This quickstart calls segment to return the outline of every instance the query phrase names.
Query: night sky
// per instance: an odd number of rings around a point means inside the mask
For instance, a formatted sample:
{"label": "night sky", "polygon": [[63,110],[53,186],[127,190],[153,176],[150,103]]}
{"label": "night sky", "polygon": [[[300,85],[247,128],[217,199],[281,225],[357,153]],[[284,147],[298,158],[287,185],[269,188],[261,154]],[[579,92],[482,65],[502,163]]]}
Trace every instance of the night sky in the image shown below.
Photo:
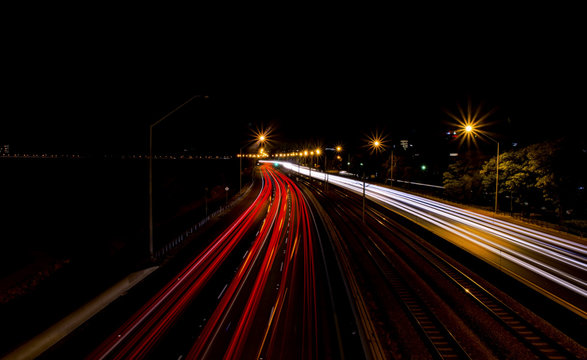
{"label": "night sky", "polygon": [[378,130],[393,139],[434,137],[451,128],[446,111],[454,112],[469,101],[485,111],[493,110],[491,130],[498,137],[530,142],[578,132],[574,129],[584,123],[585,71],[584,40],[573,9],[470,9],[468,14],[443,15],[430,8],[428,14],[395,12],[381,13],[373,9],[357,14],[351,8],[340,14],[304,11],[282,12],[257,18],[225,17],[214,11],[214,19],[203,23],[206,11],[185,14],[179,9],[142,16],[130,10],[122,15],[108,8],[98,12],[85,9],[69,9],[74,15],[54,15],[64,9],[52,9],[49,17],[40,8],[34,14],[23,8],[4,15],[12,20],[3,25],[2,112],[0,123],[0,144],[9,143],[13,152],[42,152],[145,153],[148,148],[148,126],[196,94],[208,95],[210,99],[191,102],[155,128],[155,147],[162,151],[190,150],[234,153],[251,138],[251,130],[273,127],[275,140],[281,144],[298,143],[346,144],[359,143],[368,135]]}

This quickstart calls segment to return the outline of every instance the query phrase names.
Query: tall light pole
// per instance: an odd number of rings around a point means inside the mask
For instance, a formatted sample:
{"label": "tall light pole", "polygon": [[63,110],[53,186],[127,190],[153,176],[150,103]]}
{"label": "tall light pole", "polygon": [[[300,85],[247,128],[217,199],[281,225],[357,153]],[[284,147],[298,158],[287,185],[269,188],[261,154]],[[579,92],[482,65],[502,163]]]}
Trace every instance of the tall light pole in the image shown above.
{"label": "tall light pole", "polygon": [[[326,147],[324,153],[324,164],[325,182],[325,186],[326,190],[328,186],[328,182],[327,163],[327,155],[326,151],[335,151],[338,153],[340,153],[342,151],[342,147],[339,145],[334,148],[330,148]],[[319,150],[320,149],[316,150],[319,151]]]}
{"label": "tall light pole", "polygon": [[[317,148],[315,151],[316,155],[316,159],[318,166],[319,166],[320,159],[319,159],[322,152],[320,148]],[[324,153],[324,169],[323,169],[325,180],[326,182],[326,173],[325,169],[326,163],[326,153]],[[324,184],[325,186],[325,181]]]}
{"label": "tall light pole", "polygon": [[194,95],[186,101],[177,107],[149,126],[149,251],[150,259],[154,261],[154,252],[153,229],[153,195],[152,197],[153,189],[153,173],[152,169],[153,159],[153,151],[152,147],[153,141],[153,128],[178,110],[193,100],[201,97],[207,100],[208,96],[204,95]]}
{"label": "tall light pole", "polygon": [[479,133],[497,144],[496,165],[496,179],[495,196],[494,213],[497,214],[498,208],[498,191],[499,169],[499,141],[496,140],[484,133],[481,133],[477,131],[476,130],[472,125],[468,124],[469,125],[465,125],[464,130],[466,134],[473,135]]}
{"label": "tall light pole", "polygon": [[[370,138],[368,144],[368,146],[371,150],[371,152],[378,152],[380,149],[385,147],[384,143],[383,145],[383,140],[377,135],[375,136]],[[366,192],[365,187],[366,189],[365,178],[365,171],[363,171],[363,207],[362,216],[363,222],[365,222],[365,218],[366,198]],[[362,167],[363,163],[361,163]]]}
{"label": "tall light pole", "polygon": [[[249,144],[250,143],[247,143],[240,148],[239,153],[239,191],[242,190],[242,159],[243,155],[242,152],[243,148]],[[255,139],[255,140],[260,142],[262,146],[267,139],[267,135],[264,133],[260,133]]]}
{"label": "tall light pole", "polygon": [[314,157],[314,152],[312,151],[310,151],[310,155],[309,178],[310,183],[312,179],[311,176],[311,170],[313,165]]}

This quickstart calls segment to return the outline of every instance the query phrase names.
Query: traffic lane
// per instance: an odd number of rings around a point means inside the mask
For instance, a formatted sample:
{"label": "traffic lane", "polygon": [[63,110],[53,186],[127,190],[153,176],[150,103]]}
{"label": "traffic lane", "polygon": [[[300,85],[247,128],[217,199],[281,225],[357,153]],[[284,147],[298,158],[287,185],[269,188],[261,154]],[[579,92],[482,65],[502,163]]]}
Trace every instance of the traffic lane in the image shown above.
{"label": "traffic lane", "polygon": [[[259,343],[248,347],[245,352],[257,358],[267,358],[275,344],[279,343],[281,349],[290,349],[281,342],[281,335],[283,331],[280,326],[284,308],[288,309],[292,296],[288,289],[293,288],[292,283],[292,278],[296,276],[293,267],[300,242],[299,240],[302,236],[301,225],[301,212],[299,208],[299,199],[295,194],[295,189],[288,185],[288,199],[289,217],[287,223],[288,225],[282,245],[278,251],[278,257],[280,261],[276,261],[275,266],[279,263],[279,269],[273,269],[270,283],[275,286],[268,286],[264,297],[265,307],[271,309],[270,315],[266,321],[261,320],[260,327],[264,329],[263,336]],[[287,352],[290,353],[295,353],[295,346]]]}
{"label": "traffic lane", "polygon": [[[585,316],[585,277],[583,272],[575,267],[570,267],[551,257],[545,257],[524,247],[518,247],[513,243],[502,238],[490,235],[478,229],[465,226],[461,223],[419,210],[419,211],[399,205],[392,206],[383,201],[377,201],[380,205],[405,217],[434,233],[518,279],[580,315]],[[570,272],[569,274],[559,269],[564,269]]]}
{"label": "traffic lane", "polygon": [[[516,277],[582,316],[586,316],[584,305],[587,287],[585,277],[582,244],[565,241],[564,251],[552,247],[553,236],[530,229],[528,231],[516,230],[526,237],[532,236],[541,240],[529,242],[524,238],[507,235],[505,230],[496,231],[495,227],[480,226],[479,218],[487,218],[489,223],[498,223],[489,218],[475,213],[467,218],[463,216],[464,210],[421,197],[374,185],[340,177],[332,177],[329,181],[361,195],[365,185],[366,197],[411,220],[427,229],[459,246],[495,266]],[[543,243],[546,238],[551,242]]]}
{"label": "traffic lane", "polygon": [[[172,257],[165,259],[158,270],[153,273],[88,321],[67,337],[41,355],[38,359],[69,358],[84,358],[129,319],[134,313],[172,279],[176,279],[178,273],[182,271],[189,262],[193,261],[195,255],[199,254],[250,206],[257,197],[261,188],[261,182],[257,176],[250,189],[228,212],[217,218],[213,219],[203,226],[188,239],[180,251]],[[201,291],[207,293],[210,288],[206,287]],[[199,296],[197,302],[202,303]],[[258,225],[258,220],[254,226]]]}
{"label": "traffic lane", "polygon": [[[245,310],[242,315],[232,340],[225,355],[230,358],[233,357],[247,356],[245,350],[246,345],[260,344],[263,326],[266,322],[270,315],[271,309],[267,306],[263,307],[260,303],[263,296],[267,289],[271,289],[268,285],[268,279],[274,267],[276,255],[280,246],[286,237],[286,220],[289,218],[287,202],[287,187],[284,181],[273,168],[268,168],[275,180],[276,186],[276,198],[279,197],[278,209],[278,217],[271,231],[271,237],[263,258],[260,270],[257,275],[253,289],[248,299]],[[258,345],[253,348],[256,354],[258,350]],[[270,296],[275,297],[274,293],[272,290]]]}
{"label": "traffic lane", "polygon": [[241,324],[243,316],[251,315],[251,308],[247,309],[252,294],[256,298],[262,286],[258,285],[256,276],[263,267],[263,260],[267,259],[265,255],[268,249],[270,253],[274,253],[273,248],[277,239],[274,235],[273,229],[281,223],[283,207],[283,190],[271,175],[265,166],[261,170],[269,176],[272,187],[277,185],[274,199],[268,210],[268,214],[251,248],[247,253],[234,278],[221,297],[220,301],[212,316],[208,321],[202,333],[188,354],[186,358],[214,358],[223,357],[228,349],[239,350],[235,338],[248,336]]}
{"label": "traffic lane", "polygon": [[[429,213],[449,218],[456,222],[477,227],[485,232],[494,234],[500,237],[511,239],[518,242],[520,246],[537,249],[543,255],[553,256],[561,260],[563,264],[575,266],[584,271],[587,266],[587,243],[578,239],[569,239],[532,228],[523,226],[484,215],[434,200],[385,187],[335,175],[331,175],[327,181],[362,195],[364,189],[367,197],[382,201],[392,205],[403,205],[415,210],[419,209]],[[285,162],[277,162],[292,171],[309,175],[309,169]],[[325,173],[311,172],[312,177],[324,180]]]}
{"label": "traffic lane", "polygon": [[503,239],[505,244],[511,244],[516,251],[525,253],[531,256],[556,265],[558,269],[571,274],[577,272],[576,277],[581,278],[587,270],[587,248],[582,244],[573,242],[556,236],[520,226],[451,206],[424,199],[419,199],[410,206],[419,208],[431,215],[443,218],[473,232],[484,233],[480,236]]}
{"label": "traffic lane", "polygon": [[282,290],[283,298],[272,332],[265,354],[266,358],[283,358],[287,359],[308,358],[317,358],[318,351],[317,316],[317,307],[316,280],[312,228],[306,202],[297,187],[292,183],[291,189],[295,213],[298,225],[298,230],[291,239],[291,247],[288,252],[284,282]]}
{"label": "traffic lane", "polygon": [[168,283],[121,327],[107,339],[91,354],[88,358],[118,358],[128,355],[135,357],[144,357],[150,351],[177,319],[199,292],[234,248],[253,223],[254,219],[264,206],[265,199],[270,195],[264,186],[253,204],[230,226],[172,280]]}

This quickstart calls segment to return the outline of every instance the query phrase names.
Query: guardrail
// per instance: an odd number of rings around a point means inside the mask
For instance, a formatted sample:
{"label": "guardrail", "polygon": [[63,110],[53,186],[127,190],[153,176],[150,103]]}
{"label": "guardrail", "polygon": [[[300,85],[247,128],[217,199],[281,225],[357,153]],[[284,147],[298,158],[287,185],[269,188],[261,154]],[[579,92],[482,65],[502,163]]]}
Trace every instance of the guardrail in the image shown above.
{"label": "guardrail", "polygon": [[169,241],[155,252],[154,256],[156,260],[160,260],[172,250],[183,244],[187,239],[199,229],[210,221],[223,214],[233,207],[237,203],[249,192],[253,184],[251,183],[248,187],[243,189],[239,195],[231,200],[227,205],[222,205],[215,211],[202,219]]}

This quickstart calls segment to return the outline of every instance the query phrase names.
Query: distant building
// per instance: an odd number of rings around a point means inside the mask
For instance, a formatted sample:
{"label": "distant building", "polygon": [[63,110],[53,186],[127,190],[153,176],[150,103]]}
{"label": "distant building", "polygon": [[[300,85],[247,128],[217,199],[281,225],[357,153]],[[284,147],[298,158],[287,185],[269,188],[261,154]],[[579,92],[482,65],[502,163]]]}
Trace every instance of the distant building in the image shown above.
{"label": "distant building", "polygon": [[407,150],[409,145],[408,140],[401,140],[400,143],[404,150]]}
{"label": "distant building", "polygon": [[10,153],[9,148],[9,144],[5,144],[0,147],[0,154],[7,155]]}

